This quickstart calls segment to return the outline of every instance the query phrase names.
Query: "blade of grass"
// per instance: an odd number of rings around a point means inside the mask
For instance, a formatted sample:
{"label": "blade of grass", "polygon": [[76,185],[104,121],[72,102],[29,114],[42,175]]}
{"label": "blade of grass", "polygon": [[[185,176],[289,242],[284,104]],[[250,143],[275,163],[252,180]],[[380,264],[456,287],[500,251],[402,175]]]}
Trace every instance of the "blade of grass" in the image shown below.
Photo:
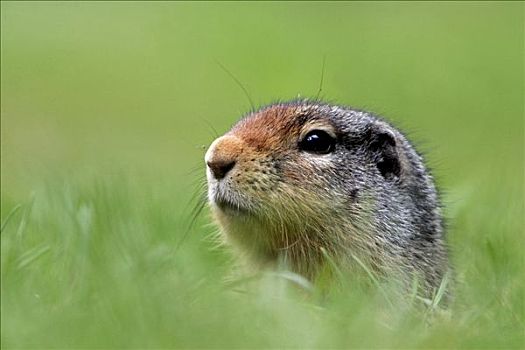
{"label": "blade of grass", "polygon": [[0,229],[0,233],[2,233],[7,225],[8,223],[14,215],[22,206],[21,204],[18,204],[11,210],[4,221],[1,225]]}

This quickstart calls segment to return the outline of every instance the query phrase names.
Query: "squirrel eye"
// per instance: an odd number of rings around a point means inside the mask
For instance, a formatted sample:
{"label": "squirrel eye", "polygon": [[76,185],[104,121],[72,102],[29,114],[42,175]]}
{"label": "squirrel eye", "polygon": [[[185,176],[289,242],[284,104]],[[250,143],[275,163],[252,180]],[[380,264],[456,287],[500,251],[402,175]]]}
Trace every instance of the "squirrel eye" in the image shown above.
{"label": "squirrel eye", "polygon": [[335,147],[336,140],[326,132],[321,130],[313,130],[308,133],[305,136],[299,143],[299,148],[304,151],[312,153],[322,154],[326,154],[332,152]]}

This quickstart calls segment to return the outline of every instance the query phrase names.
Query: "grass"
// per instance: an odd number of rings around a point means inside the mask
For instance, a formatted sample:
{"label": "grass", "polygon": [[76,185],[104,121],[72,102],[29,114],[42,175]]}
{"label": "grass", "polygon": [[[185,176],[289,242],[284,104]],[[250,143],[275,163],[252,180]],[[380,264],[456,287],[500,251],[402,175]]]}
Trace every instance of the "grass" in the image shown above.
{"label": "grass", "polygon": [[[523,262],[524,237],[523,3],[204,3],[28,3],[2,2],[2,54],[1,337],[2,348],[348,348],[523,348],[525,321]],[[203,177],[202,159],[207,145],[250,107],[242,91],[215,61],[227,67],[246,87],[257,104],[303,95],[316,96],[325,54],[326,60],[322,98],[379,112],[406,131],[425,154],[442,192],[455,280],[455,298],[446,310],[437,302],[426,308],[413,295],[403,304],[363,271],[363,276],[344,276],[328,291],[322,286],[311,286],[297,276],[281,272],[230,281],[235,259],[228,250],[215,248],[206,208],[191,224],[194,198]]]}

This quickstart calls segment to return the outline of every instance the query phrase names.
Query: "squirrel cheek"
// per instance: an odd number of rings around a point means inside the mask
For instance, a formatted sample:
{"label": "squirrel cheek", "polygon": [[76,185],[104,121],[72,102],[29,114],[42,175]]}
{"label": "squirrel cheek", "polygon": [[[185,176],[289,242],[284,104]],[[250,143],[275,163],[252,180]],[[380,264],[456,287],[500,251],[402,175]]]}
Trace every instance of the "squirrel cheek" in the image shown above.
{"label": "squirrel cheek", "polygon": [[267,191],[269,191],[273,188],[276,181],[275,177],[275,173],[268,165],[260,161],[260,158],[247,158],[238,162],[235,172],[232,176],[231,187],[250,197],[257,201],[264,201],[265,196]]}

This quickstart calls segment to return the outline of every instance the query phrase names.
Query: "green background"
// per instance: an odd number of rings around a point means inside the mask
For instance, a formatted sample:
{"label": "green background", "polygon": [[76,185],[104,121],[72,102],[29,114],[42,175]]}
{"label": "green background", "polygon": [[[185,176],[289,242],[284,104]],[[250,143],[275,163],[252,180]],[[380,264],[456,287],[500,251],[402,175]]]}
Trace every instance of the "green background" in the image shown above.
{"label": "green background", "polygon": [[[2,347],[375,347],[523,347],[524,318],[523,265],[524,125],[524,3],[421,3],[417,2],[359,3],[319,3],[49,2],[1,2],[1,42],[2,288]],[[225,66],[243,83],[257,106],[280,100],[317,96],[325,56],[322,99],[379,113],[406,132],[425,155],[442,193],[448,225],[448,239],[458,282],[455,302],[433,322],[423,322],[418,311],[386,312],[376,298],[349,285],[329,300],[306,297],[275,276],[263,276],[255,285],[236,289],[224,283],[233,262],[227,250],[215,249],[206,209],[190,227],[191,212],[204,180],[203,157],[207,146],[251,107],[241,89],[217,62]]]}

